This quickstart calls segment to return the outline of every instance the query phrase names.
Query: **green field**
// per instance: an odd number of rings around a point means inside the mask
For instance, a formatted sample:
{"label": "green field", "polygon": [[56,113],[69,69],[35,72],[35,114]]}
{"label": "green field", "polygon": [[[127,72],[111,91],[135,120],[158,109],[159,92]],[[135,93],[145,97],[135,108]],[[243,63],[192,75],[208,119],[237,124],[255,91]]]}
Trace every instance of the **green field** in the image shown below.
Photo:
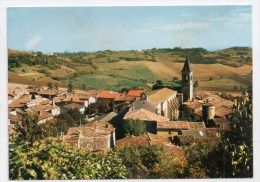
{"label": "green field", "polygon": [[207,90],[207,89],[212,90],[238,90],[243,88],[243,89],[248,87],[247,85],[242,83],[243,82],[235,81],[234,79],[230,78],[219,78],[221,79],[216,79],[204,81],[199,81],[199,88]]}
{"label": "green field", "polygon": [[148,90],[157,80],[161,80],[164,84],[176,86],[172,84],[171,80],[175,77],[181,78],[181,71],[185,57],[185,52],[190,51],[189,57],[194,74],[194,81],[199,81],[199,85],[198,89],[223,90],[238,90],[237,88],[244,88],[252,86],[252,48],[234,47],[227,49],[211,52],[201,48],[183,49],[179,48],[169,49],[170,48],[160,49],[156,49],[137,51],[132,50],[128,51],[101,51],[90,53],[85,52],[79,53],[58,53],[51,56],[40,53],[22,52],[21,51],[9,50],[9,74],[9,81],[13,83],[23,83],[36,85],[36,81],[41,82],[41,85],[47,86],[49,82],[57,83],[62,87],[66,87],[71,80],[74,86],[79,86],[79,89],[84,83],[88,89],[104,89],[119,90],[125,87],[142,87]]}

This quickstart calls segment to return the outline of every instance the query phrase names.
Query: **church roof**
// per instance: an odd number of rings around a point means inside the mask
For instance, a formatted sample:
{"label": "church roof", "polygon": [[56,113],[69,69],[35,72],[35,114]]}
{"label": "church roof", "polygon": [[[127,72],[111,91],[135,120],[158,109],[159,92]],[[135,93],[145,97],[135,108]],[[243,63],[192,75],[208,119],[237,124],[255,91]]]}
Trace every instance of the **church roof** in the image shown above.
{"label": "church roof", "polygon": [[187,56],[183,67],[183,68],[181,72],[191,72],[192,70],[190,66],[189,60]]}

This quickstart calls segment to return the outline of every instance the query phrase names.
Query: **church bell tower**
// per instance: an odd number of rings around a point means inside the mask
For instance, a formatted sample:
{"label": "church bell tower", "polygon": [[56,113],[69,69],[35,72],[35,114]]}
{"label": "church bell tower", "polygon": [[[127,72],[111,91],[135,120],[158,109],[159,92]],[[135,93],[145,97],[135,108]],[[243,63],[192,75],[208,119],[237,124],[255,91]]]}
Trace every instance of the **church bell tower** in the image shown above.
{"label": "church bell tower", "polygon": [[191,100],[193,97],[193,73],[191,68],[190,65],[188,57],[187,56],[182,70],[182,72],[181,70],[182,76],[181,88],[183,95],[183,102],[185,102]]}

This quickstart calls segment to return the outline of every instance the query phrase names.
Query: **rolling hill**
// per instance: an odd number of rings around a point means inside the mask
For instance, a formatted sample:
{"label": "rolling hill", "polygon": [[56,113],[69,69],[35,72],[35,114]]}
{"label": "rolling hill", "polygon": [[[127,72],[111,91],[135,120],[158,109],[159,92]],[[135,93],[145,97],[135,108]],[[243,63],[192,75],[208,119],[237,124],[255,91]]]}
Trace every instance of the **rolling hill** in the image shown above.
{"label": "rolling hill", "polygon": [[213,52],[210,52],[202,48],[184,49],[179,48],[169,49],[156,49],[137,51],[112,51],[108,50],[91,53],[86,52],[70,53],[62,53],[44,54],[40,52],[26,52],[13,50],[9,50],[9,83],[18,83],[39,86],[47,86],[48,82],[56,83],[61,87],[66,87],[70,80],[78,89],[84,84],[90,89],[108,89],[119,90],[125,87],[143,87],[149,89],[156,80],[161,80],[168,83],[175,77],[181,78],[181,71],[185,57],[188,54],[194,74],[194,80],[199,81],[199,90],[217,90],[222,89],[235,90],[238,88],[246,88],[252,86],[247,83],[252,83],[252,48],[234,47]]}

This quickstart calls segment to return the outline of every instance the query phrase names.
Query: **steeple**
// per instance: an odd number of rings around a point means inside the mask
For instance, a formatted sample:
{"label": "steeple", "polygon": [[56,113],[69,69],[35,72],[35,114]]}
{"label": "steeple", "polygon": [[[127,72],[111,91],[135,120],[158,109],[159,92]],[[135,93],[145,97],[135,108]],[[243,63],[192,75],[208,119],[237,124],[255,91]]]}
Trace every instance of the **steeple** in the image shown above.
{"label": "steeple", "polygon": [[189,60],[187,55],[186,58],[183,68],[181,72],[192,72],[189,61]]}
{"label": "steeple", "polygon": [[183,101],[185,102],[192,99],[193,97],[193,74],[189,61],[188,57],[186,55],[186,58],[183,68],[181,72],[182,76],[182,80],[181,84],[183,96]]}

